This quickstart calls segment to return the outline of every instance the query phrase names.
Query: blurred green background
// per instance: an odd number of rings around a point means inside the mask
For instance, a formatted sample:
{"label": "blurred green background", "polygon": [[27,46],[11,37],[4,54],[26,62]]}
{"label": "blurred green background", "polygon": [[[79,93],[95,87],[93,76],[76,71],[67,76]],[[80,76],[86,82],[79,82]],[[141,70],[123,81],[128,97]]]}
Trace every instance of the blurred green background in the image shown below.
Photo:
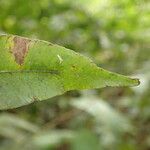
{"label": "blurred green background", "polygon": [[138,77],[141,81],[141,86],[132,88],[107,88],[96,90],[72,91],[65,94],[43,102],[37,102],[33,104],[19,108],[0,112],[0,150],[62,150],[150,150],[150,0],[0,0],[0,33],[16,34],[22,36],[26,36],[30,38],[37,38],[53,42],[74,50],[83,54],[89,57],[98,65],[103,68],[123,74]]}

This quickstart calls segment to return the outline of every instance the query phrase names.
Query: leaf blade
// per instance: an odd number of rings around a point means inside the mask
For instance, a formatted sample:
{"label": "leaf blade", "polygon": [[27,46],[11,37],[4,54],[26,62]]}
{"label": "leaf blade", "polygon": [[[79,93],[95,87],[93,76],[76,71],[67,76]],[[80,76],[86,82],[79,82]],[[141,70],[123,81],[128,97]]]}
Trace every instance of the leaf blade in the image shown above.
{"label": "leaf blade", "polygon": [[4,35],[0,37],[0,109],[6,109],[18,107],[31,103],[35,101],[47,99],[63,93],[70,90],[87,89],[96,88],[100,88],[108,86],[135,86],[139,84],[139,79],[132,79],[128,77],[107,71],[103,69],[96,66],[90,59],[75,52],[66,48],[43,41],[39,40],[33,40],[18,36],[10,35]]}

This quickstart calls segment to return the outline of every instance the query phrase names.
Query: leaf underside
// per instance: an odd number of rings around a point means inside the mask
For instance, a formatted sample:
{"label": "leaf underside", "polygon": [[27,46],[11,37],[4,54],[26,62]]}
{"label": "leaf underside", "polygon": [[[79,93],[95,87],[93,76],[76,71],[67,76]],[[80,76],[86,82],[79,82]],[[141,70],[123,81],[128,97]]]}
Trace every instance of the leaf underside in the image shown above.
{"label": "leaf underside", "polygon": [[31,103],[35,101],[39,101],[43,100],[62,94],[67,91],[72,90],[91,89],[96,88],[100,88],[108,86],[135,86],[139,84],[139,79],[132,79],[128,77],[107,71],[103,69],[96,66],[90,59],[75,52],[66,48],[44,41],[26,38],[14,35],[1,35],[0,38],[0,109],[7,109],[19,107]]}

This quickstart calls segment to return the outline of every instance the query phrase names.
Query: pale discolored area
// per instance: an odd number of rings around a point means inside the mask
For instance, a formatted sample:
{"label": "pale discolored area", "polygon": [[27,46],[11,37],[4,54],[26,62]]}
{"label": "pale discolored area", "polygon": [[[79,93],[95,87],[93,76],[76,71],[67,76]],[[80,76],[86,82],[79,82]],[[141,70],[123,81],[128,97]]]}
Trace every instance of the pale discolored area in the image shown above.
{"label": "pale discolored area", "polygon": [[[73,51],[60,46],[51,44],[51,43],[39,40],[32,40],[25,38],[17,36],[5,35],[0,37],[0,109],[8,109],[18,107],[29,104],[34,101],[44,100],[63,93],[70,90],[100,88],[108,86],[135,86],[139,84],[139,81],[136,79],[132,79],[128,77],[107,71],[103,69],[98,67],[89,59]],[[61,62],[59,61],[61,57]]]}
{"label": "pale discolored area", "polygon": [[54,96],[62,94],[64,90],[63,89],[62,85],[60,83],[58,78],[54,75],[47,75],[47,73],[38,73],[38,75],[35,71],[35,73],[15,73],[17,74],[11,73],[4,73],[0,75],[0,109],[5,109],[17,107],[31,103],[37,101],[50,98]]}

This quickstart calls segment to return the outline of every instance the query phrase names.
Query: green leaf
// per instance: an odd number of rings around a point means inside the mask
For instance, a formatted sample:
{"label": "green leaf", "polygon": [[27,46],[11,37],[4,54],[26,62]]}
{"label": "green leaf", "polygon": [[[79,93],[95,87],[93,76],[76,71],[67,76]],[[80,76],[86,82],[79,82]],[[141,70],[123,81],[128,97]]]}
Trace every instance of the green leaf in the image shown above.
{"label": "green leaf", "polygon": [[34,40],[18,36],[12,35],[1,35],[0,38],[0,109],[8,109],[17,107],[25,105],[35,101],[39,101],[43,100],[62,94],[67,91],[72,90],[85,89],[100,88],[108,86],[135,86],[139,84],[139,79],[132,79],[128,77],[107,71],[103,69],[98,67],[89,59],[73,51],[63,47],[44,41],[38,40]]}

